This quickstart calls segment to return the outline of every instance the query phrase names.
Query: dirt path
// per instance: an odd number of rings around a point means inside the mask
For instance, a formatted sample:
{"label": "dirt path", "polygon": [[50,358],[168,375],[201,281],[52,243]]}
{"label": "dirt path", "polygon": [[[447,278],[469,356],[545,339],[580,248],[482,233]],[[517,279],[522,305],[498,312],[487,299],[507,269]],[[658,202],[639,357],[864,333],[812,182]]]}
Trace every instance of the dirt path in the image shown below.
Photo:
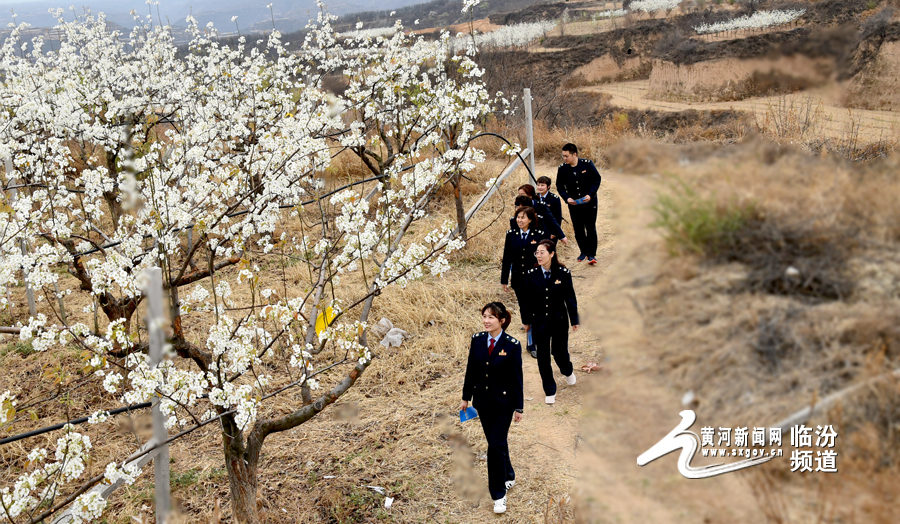
{"label": "dirt path", "polygon": [[[679,420],[681,393],[668,388],[655,369],[657,350],[645,335],[640,303],[640,289],[653,283],[664,260],[659,237],[650,226],[655,188],[649,179],[619,174],[604,176],[598,230],[600,234],[600,265],[596,268],[575,267],[576,276],[588,276],[588,272],[602,267],[602,274],[584,281],[578,292],[584,306],[586,329],[575,337],[573,356],[577,367],[602,349],[604,369],[601,374],[585,375],[579,372],[578,394],[580,419],[577,448],[570,439],[565,455],[578,465],[578,480],[575,493],[581,522],[654,523],[685,522],[744,522],[763,517],[756,507],[749,487],[739,475],[726,475],[705,480],[687,480],[678,473],[674,454],[642,467],[636,466],[637,457],[670,431]],[[566,407],[577,396],[564,390],[557,410]]]}
{"label": "dirt path", "polygon": [[830,138],[848,140],[856,134],[863,141],[890,140],[900,135],[900,113],[887,111],[876,111],[838,107],[830,93],[824,90],[787,96],[757,97],[739,101],[723,102],[694,103],[648,99],[649,80],[639,80],[583,88],[587,91],[607,93],[612,96],[611,103],[616,106],[639,109],[652,109],[664,111],[703,110],[736,110],[750,112],[761,122],[768,122],[767,126],[774,127],[773,116],[783,119],[792,116],[800,116],[806,109],[807,99],[813,113],[817,115],[813,120],[819,129],[810,131],[810,136],[821,134]]}
{"label": "dirt path", "polygon": [[[525,419],[510,429],[511,452],[520,486],[510,492],[510,507],[505,523],[541,523],[558,521],[544,519],[547,502],[573,499],[563,506],[578,513],[578,523],[726,523],[764,520],[748,485],[740,474],[725,475],[704,480],[687,480],[678,473],[675,455],[669,455],[641,468],[635,459],[678,424],[682,393],[666,386],[656,367],[659,351],[645,335],[641,307],[641,290],[655,281],[665,256],[657,233],[649,227],[656,187],[650,178],[603,172],[598,218],[599,250],[597,267],[575,262],[578,251],[574,243],[561,247],[562,260],[573,271],[583,328],[570,335],[570,351],[579,382],[569,387],[554,365],[558,388],[557,403],[546,406],[535,359],[524,356]],[[602,372],[586,375],[579,368],[590,359],[604,364]],[[515,320],[509,332],[524,343],[526,338]],[[482,520],[490,509],[474,508],[473,512]],[[545,172],[550,166],[537,166]]]}

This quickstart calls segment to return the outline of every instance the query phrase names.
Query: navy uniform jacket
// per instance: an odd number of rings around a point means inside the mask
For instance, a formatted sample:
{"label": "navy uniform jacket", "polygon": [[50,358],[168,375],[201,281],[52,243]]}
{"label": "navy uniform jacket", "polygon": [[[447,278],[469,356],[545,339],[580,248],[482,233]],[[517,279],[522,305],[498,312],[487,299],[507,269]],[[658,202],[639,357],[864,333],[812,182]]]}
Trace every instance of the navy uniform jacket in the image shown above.
{"label": "navy uniform jacket", "polygon": [[549,235],[541,230],[530,228],[525,239],[522,239],[521,230],[516,227],[507,231],[502,259],[501,284],[505,285],[510,283],[510,272],[512,276],[512,286],[517,288],[523,284],[525,273],[537,264],[534,254],[540,240],[549,239]]}
{"label": "navy uniform jacket", "polygon": [[578,325],[579,321],[576,298],[570,270],[557,265],[552,265],[550,279],[544,279],[543,268],[539,266],[528,271],[525,277],[525,291],[522,296],[527,297],[526,302],[521,308],[522,324],[542,327],[554,327],[563,326],[568,327],[570,319],[572,325]]}
{"label": "navy uniform jacket", "polygon": [[489,332],[480,332],[472,336],[463,389],[462,400],[472,400],[472,405],[477,409],[501,409],[508,410],[523,409],[523,385],[522,352],[520,342],[506,333],[502,333],[497,340],[493,352],[488,356]]}
{"label": "navy uniform jacket", "polygon": [[[532,205],[539,222],[539,226],[550,235],[554,235],[558,239],[567,237],[560,227],[560,222],[554,218],[552,212],[547,206],[536,200],[532,199]],[[518,229],[515,216],[510,219],[510,227],[513,229]]]}
{"label": "navy uniform jacket", "polygon": [[536,196],[536,201],[542,204],[548,208],[551,214],[559,225],[563,222],[561,203],[562,201],[558,195],[548,191],[546,195],[542,196],[538,193]]}
{"label": "navy uniform jacket", "polygon": [[577,165],[573,167],[566,163],[561,164],[558,169],[556,181],[556,187],[562,200],[567,201],[570,197],[574,200],[590,195],[591,200],[587,205],[597,208],[597,195],[601,182],[601,176],[591,160],[579,159]]}

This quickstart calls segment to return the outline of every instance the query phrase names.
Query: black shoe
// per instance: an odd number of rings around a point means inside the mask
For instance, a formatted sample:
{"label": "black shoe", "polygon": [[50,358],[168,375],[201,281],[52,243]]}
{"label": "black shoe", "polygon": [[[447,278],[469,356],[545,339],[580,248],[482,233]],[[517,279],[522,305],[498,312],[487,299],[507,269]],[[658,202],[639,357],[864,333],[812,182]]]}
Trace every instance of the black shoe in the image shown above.
{"label": "black shoe", "polygon": [[534,345],[532,345],[527,348],[533,358],[537,359],[537,353],[536,346]]}

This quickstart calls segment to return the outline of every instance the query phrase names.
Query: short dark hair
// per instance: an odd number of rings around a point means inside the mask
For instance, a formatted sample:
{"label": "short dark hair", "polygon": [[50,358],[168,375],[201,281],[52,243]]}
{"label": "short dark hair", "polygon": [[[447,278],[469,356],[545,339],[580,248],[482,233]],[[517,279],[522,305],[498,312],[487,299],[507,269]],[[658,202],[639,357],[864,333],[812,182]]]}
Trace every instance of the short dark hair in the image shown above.
{"label": "short dark hair", "polygon": [[562,147],[562,151],[566,151],[572,153],[576,155],[578,154],[578,149],[576,145],[572,143],[567,143]]}
{"label": "short dark hair", "polygon": [[544,184],[548,186],[548,188],[551,184],[552,182],[549,176],[540,176],[536,181],[537,184]]}
{"label": "short dark hair", "polygon": [[502,302],[492,302],[487,304],[480,310],[483,315],[487,310],[501,322],[501,327],[505,330],[509,325],[511,321],[511,315]]}
{"label": "short dark hair", "polygon": [[556,247],[556,243],[552,240],[548,239],[544,239],[539,242],[537,247],[544,246],[548,253],[553,253],[551,259],[551,266],[565,267],[565,265],[560,262],[557,255]]}
{"label": "short dark hair", "polygon": [[518,195],[515,199],[514,204],[517,208],[525,206],[533,206],[533,198],[523,195]]}
{"label": "short dark hair", "polygon": [[524,184],[517,189],[520,190],[524,190],[529,196],[533,198],[536,194],[536,190],[535,190],[534,186],[533,186],[529,184]]}
{"label": "short dark hair", "polygon": [[537,226],[537,218],[535,209],[529,205],[527,206],[517,207],[515,216],[518,217],[521,213],[525,213],[528,218],[530,222],[529,227]]}

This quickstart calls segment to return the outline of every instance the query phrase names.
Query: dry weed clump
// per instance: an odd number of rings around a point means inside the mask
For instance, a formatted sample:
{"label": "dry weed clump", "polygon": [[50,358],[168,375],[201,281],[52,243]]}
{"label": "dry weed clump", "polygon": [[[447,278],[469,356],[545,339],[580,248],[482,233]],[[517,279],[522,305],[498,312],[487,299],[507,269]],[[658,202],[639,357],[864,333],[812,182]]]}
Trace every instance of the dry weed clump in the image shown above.
{"label": "dry weed clump", "polygon": [[811,96],[785,95],[767,103],[766,109],[761,113],[755,112],[753,116],[756,132],[780,144],[788,144],[797,146],[814,155],[823,156],[829,155],[859,163],[863,163],[886,158],[896,150],[900,144],[900,136],[896,132],[876,135],[865,128],[865,124],[851,112],[849,120],[836,138],[825,138],[822,133],[829,124],[830,117],[826,115],[824,102]]}
{"label": "dry weed clump", "polygon": [[850,297],[853,291],[853,284],[846,271],[846,263],[854,249],[855,239],[852,232],[836,228],[818,229],[812,224],[782,224],[767,218],[754,218],[745,221],[731,236],[722,239],[715,258],[721,261],[742,263],[751,269],[744,286],[748,291],[809,298],[815,300],[839,300]]}

